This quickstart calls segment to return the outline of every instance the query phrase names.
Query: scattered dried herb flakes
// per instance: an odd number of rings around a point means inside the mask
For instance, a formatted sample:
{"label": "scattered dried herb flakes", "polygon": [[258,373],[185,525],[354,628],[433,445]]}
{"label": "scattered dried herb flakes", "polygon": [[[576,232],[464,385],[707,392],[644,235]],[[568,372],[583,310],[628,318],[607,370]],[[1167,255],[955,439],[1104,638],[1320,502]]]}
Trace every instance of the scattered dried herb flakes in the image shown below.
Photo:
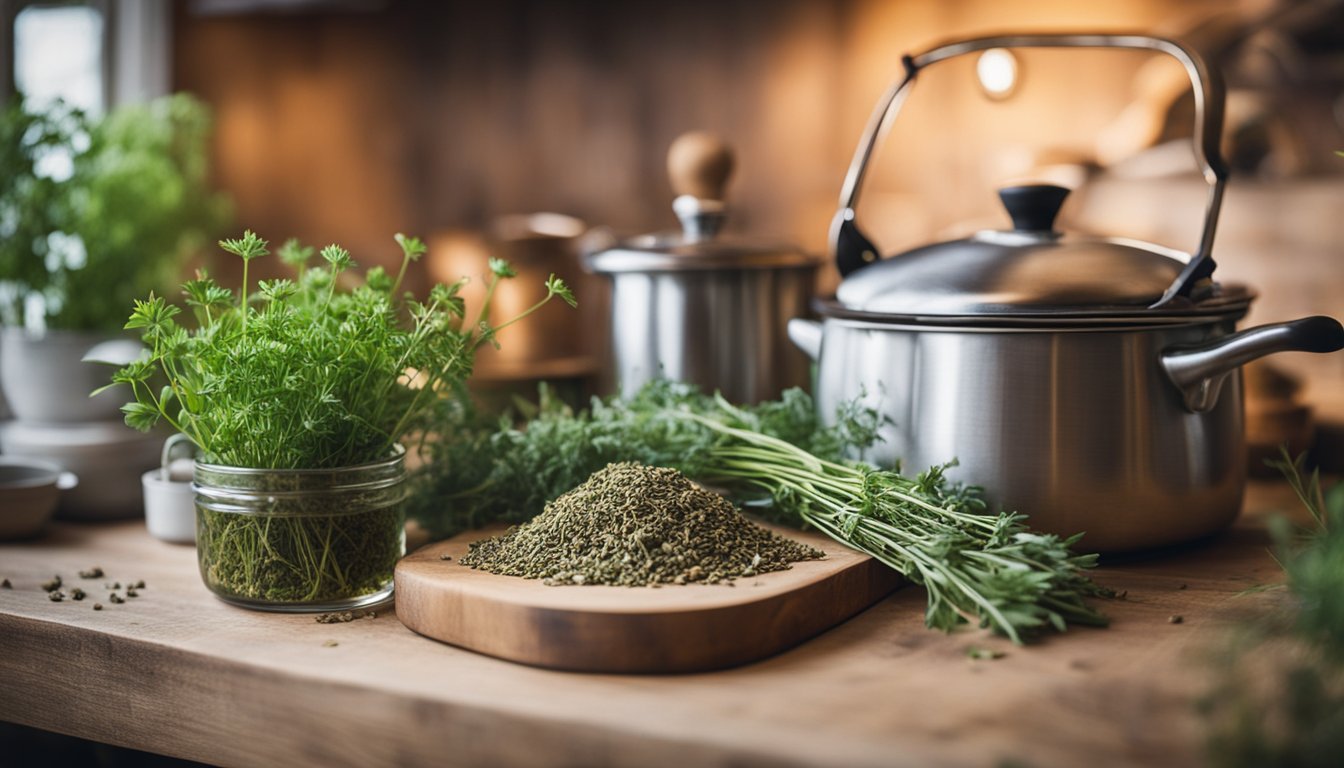
{"label": "scattered dried herb flakes", "polygon": [[824,557],[821,551],[778,535],[751,522],[727,500],[694,484],[676,469],[651,467],[628,462],[611,464],[591,475],[583,484],[547,504],[543,513],[497,537],[474,542],[459,563],[493,573],[545,580],[548,585],[607,584],[629,586],[730,582],[735,578],[788,569],[791,562]]}
{"label": "scattered dried herb flakes", "polygon": [[445,561],[450,561],[452,560],[452,556],[447,554],[444,554],[440,555],[440,560]]}
{"label": "scattered dried herb flakes", "polygon": [[142,589],[146,588],[146,584],[145,584],[144,580],[137,580],[137,582],[133,585],[135,589]]}
{"label": "scattered dried herb flakes", "polygon": [[71,590],[70,598],[74,600],[79,601],[85,599],[86,593],[80,587],[76,587]]}
{"label": "scattered dried herb flakes", "polygon": [[79,571],[78,576],[83,579],[94,579],[104,577],[104,572],[102,568],[98,566],[94,566],[88,569]]}
{"label": "scattered dried herb flakes", "polygon": [[114,582],[110,584],[106,583],[104,585],[105,589],[113,590],[117,590],[122,588],[121,582]]}
{"label": "scattered dried herb flakes", "polygon": [[63,584],[61,577],[59,575],[55,575],[52,580],[47,581],[40,584],[41,589],[48,592],[52,592],[60,589]]}
{"label": "scattered dried herb flakes", "polygon": [[126,596],[134,598],[139,596],[137,590],[133,588],[128,588],[126,591]]}
{"label": "scattered dried herb flakes", "polygon": [[0,581],[0,588],[9,589],[13,589],[11,582],[6,578]]}
{"label": "scattered dried herb flakes", "polygon": [[99,611],[103,610],[103,607],[101,603],[99,603],[95,602],[92,607],[94,611]]}
{"label": "scattered dried herb flakes", "polygon": [[977,646],[969,646],[966,651],[966,655],[973,660],[981,661],[984,660],[994,660],[1002,658],[1007,654],[1004,651],[995,649],[990,649]]}
{"label": "scattered dried herb flakes", "polygon": [[64,598],[64,594],[58,590],[50,591],[48,594],[49,599],[54,602],[61,602]]}
{"label": "scattered dried herb flakes", "polygon": [[346,611],[344,612],[338,612],[324,613],[315,617],[316,622],[322,624],[347,623],[353,621],[358,618],[370,619],[374,619],[377,615],[375,611],[360,611],[358,612]]}
{"label": "scattered dried herb flakes", "polygon": [[1168,617],[1168,622],[1172,624],[1182,624],[1184,620],[1183,616],[1179,615],[1173,615]]}
{"label": "scattered dried herb flakes", "polygon": [[334,640],[327,640],[323,642],[323,647],[336,647],[340,644]]}
{"label": "scattered dried herb flakes", "polygon": [[114,604],[120,604],[125,602],[125,599],[119,595],[115,593],[111,593],[109,597],[109,601]]}

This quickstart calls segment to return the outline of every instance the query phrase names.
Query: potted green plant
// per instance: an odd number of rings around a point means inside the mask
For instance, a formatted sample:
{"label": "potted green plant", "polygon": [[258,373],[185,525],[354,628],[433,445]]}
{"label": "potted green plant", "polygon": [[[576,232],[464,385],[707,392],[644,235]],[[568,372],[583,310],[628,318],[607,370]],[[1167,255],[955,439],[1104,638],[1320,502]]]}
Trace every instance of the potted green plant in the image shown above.
{"label": "potted green plant", "polygon": [[567,285],[552,275],[542,300],[510,321],[491,327],[485,320],[496,283],[515,274],[507,262],[492,259],[485,304],[472,319],[459,292],[466,281],[433,287],[426,302],[398,296],[408,265],[425,253],[420,239],[396,236],[403,257],[396,277],[375,266],[353,290],[341,289],[342,275],[353,267],[349,252],[334,244],[320,250],[325,266],[306,266],[314,251],[291,240],[277,254],[297,271],[295,279],[260,280],[256,293],[249,293],[248,264],[269,252],[266,241],[249,232],[220,246],[243,259],[242,289],[237,295],[203,275],[184,284],[183,293],[196,321],[192,330],[177,323],[178,309],[157,296],[137,302],[126,328],[139,329],[151,355],[119,370],[112,382],[131,386],[135,399],[123,407],[127,424],[146,431],[164,419],[194,442],[199,450],[195,472],[198,558],[203,581],[219,598],[247,607],[286,611],[337,610],[372,604],[390,595],[394,563],[404,554],[405,442],[437,408],[450,407],[472,370],[475,351],[505,326],[522,319],[556,297],[575,304]]}
{"label": "potted green plant", "polygon": [[[171,283],[185,258],[202,248],[223,227],[229,215],[228,199],[209,190],[207,143],[212,119],[202,103],[181,93],[145,104],[123,106],[97,120],[58,102],[38,110],[18,97],[0,111],[0,334],[0,387],[18,419],[35,423],[117,420],[121,399],[114,393],[90,400],[88,391],[107,375],[102,368],[82,362],[90,351],[119,336],[125,310],[132,300]],[[125,358],[137,351],[134,345],[114,345],[101,358]]]}

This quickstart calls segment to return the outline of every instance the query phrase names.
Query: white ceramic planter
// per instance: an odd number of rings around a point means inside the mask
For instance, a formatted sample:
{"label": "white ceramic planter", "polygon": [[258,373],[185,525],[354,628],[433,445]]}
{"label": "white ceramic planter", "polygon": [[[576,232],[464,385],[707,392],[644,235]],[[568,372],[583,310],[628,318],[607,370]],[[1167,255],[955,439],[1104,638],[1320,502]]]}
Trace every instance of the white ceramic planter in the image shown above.
{"label": "white ceramic planter", "polygon": [[0,387],[15,419],[31,423],[66,423],[122,420],[120,407],[131,399],[126,387],[118,387],[91,398],[89,393],[108,383],[116,368],[133,360],[141,350],[139,343],[117,335],[72,331],[32,331],[20,328],[6,327],[0,329]]}

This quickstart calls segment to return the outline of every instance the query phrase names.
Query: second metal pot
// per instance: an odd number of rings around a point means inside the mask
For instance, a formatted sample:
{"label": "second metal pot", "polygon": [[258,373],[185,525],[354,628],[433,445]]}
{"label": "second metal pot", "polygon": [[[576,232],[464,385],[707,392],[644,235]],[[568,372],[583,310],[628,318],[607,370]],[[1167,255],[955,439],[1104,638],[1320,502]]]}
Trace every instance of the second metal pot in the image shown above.
{"label": "second metal pot", "polygon": [[611,279],[611,349],[618,392],[628,398],[651,380],[661,378],[692,383],[707,391],[718,391],[733,402],[755,402],[778,397],[783,389],[807,384],[810,364],[788,341],[784,330],[789,319],[808,312],[818,260],[790,246],[718,235],[726,215],[722,190],[732,166],[732,152],[720,141],[704,134],[687,134],[675,142],[669,155],[669,172],[680,195],[672,205],[684,228],[679,232],[638,237],[585,257],[587,268]]}

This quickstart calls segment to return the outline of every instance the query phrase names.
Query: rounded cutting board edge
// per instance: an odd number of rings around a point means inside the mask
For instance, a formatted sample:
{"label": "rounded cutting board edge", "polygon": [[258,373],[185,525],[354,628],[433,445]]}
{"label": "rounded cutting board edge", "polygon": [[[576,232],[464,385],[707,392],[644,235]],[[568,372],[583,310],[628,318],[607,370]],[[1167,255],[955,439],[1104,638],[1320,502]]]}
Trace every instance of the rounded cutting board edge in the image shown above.
{"label": "rounded cutting board edge", "polygon": [[502,527],[472,532],[419,549],[398,563],[395,574],[396,614],[412,631],[453,645],[511,661],[558,670],[613,673],[681,673],[721,669],[760,660],[786,650],[842,622],[886,596],[903,582],[898,573],[819,534],[766,526],[825,551],[825,559],[795,563],[790,570],[737,579],[734,585],[667,585],[660,588],[596,586],[545,586],[541,581],[495,575],[462,566],[459,561],[472,541],[501,532]]}

